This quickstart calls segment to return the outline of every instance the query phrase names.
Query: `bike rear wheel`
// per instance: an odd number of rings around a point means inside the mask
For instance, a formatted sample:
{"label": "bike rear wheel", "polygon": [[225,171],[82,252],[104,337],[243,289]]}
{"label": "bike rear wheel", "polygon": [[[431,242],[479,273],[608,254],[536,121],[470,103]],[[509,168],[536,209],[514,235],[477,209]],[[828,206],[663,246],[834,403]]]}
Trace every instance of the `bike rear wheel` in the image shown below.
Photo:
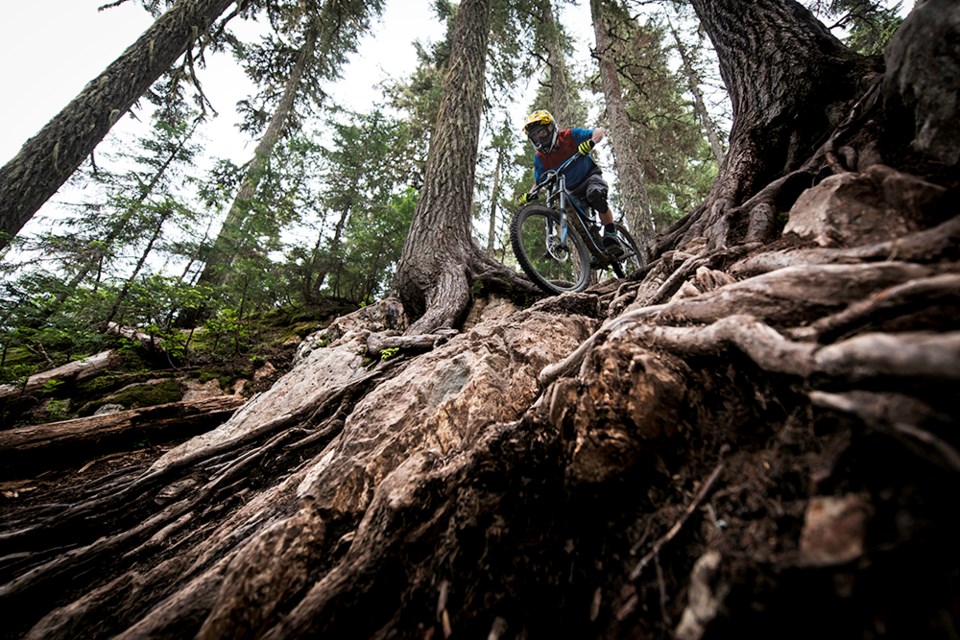
{"label": "bike rear wheel", "polygon": [[644,263],[644,258],[641,250],[635,240],[629,232],[623,225],[616,223],[615,226],[619,240],[625,252],[615,261],[611,265],[614,272],[619,278],[624,278],[634,273],[643,267]]}
{"label": "bike rear wheel", "polygon": [[588,286],[590,277],[590,254],[581,237],[571,225],[566,226],[566,239],[560,237],[560,213],[548,207],[540,205],[528,205],[518,210],[511,223],[510,238],[514,253],[521,267],[531,280],[544,291],[552,294],[583,290]]}

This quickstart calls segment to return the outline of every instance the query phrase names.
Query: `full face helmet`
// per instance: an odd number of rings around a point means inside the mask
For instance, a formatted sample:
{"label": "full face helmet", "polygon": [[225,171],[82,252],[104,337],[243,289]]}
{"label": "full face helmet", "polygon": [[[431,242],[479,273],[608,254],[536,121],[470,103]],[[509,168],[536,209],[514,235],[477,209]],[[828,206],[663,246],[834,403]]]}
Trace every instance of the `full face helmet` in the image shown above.
{"label": "full face helmet", "polygon": [[558,131],[557,123],[551,113],[545,110],[538,110],[529,115],[526,120],[524,126],[524,132],[529,140],[537,151],[542,153],[546,153],[553,149],[557,139]]}

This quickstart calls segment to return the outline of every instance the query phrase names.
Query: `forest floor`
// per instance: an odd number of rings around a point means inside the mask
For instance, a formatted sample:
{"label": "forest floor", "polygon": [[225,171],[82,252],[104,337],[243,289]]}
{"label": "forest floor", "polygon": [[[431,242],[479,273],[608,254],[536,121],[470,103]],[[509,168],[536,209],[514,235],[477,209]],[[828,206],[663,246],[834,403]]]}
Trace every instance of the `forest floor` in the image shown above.
{"label": "forest floor", "polygon": [[[497,508],[522,503],[506,526],[494,527],[498,542],[479,558],[463,555],[460,577],[479,592],[495,593],[499,583],[526,593],[534,583],[546,595],[531,597],[531,618],[543,631],[555,622],[545,613],[559,601],[589,615],[567,637],[697,637],[695,615],[712,621],[708,637],[865,638],[958,637],[952,626],[958,599],[957,527],[950,516],[957,486],[955,474],[934,464],[940,460],[897,434],[851,424],[829,412],[791,410],[799,390],[790,380],[762,369],[741,354],[725,352],[719,356],[693,356],[681,366],[689,377],[675,408],[688,419],[657,412],[665,431],[639,449],[610,450],[605,481],[552,485],[562,463],[572,463],[574,475],[598,470],[587,461],[568,460],[559,454],[569,433],[549,427],[540,411],[531,408],[517,424],[490,429],[490,439],[503,427],[506,435],[482,471],[465,472],[466,488],[457,485],[449,497],[472,509],[470,496],[492,498]],[[165,439],[132,438],[136,446],[100,452],[62,465],[45,458],[37,469],[0,470],[0,514],[17,529],[67,505],[83,505],[105,487],[127,484],[196,432]],[[623,343],[604,346],[587,372],[588,383],[558,385],[557,399],[567,392],[579,424],[598,427],[597,445],[614,448],[619,441],[617,416],[635,410],[636,388],[614,393],[634,369],[624,368],[622,379],[603,364],[622,361],[640,341],[622,335]],[[220,366],[235,376],[217,382],[222,394],[235,394],[237,380],[245,380],[244,397],[268,388],[291,369],[295,344],[251,364],[248,356]],[[668,356],[640,360],[666,376]],[[481,512],[466,516],[465,532],[490,516]],[[924,628],[944,631],[938,635],[910,635],[925,618]],[[462,611],[460,624],[489,625],[482,617],[466,622],[468,610]],[[621,468],[619,454],[640,458]],[[473,345],[467,341],[458,357],[467,358]],[[523,483],[510,483],[516,468]],[[713,420],[693,419],[713,412]],[[556,312],[558,321],[572,314]]]}
{"label": "forest floor", "polygon": [[[57,415],[50,407],[84,408],[119,402],[115,409],[138,409],[183,400],[187,391],[200,389],[205,396],[236,395],[248,398],[267,389],[290,369],[299,340],[290,337],[318,328],[317,322],[281,327],[280,334],[261,332],[262,340],[243,352],[212,358],[207,356],[187,366],[172,369],[166,357],[153,355],[144,349],[139,357],[126,356],[115,359],[114,366],[80,384],[70,381],[58,387],[55,396],[44,389],[0,402],[4,423],[20,429],[90,415],[91,410]],[[126,438],[124,447],[113,443],[92,450],[90,454],[61,461],[54,454],[33,466],[14,468],[0,464],[0,514],[9,522],[49,504],[75,504],[90,496],[90,487],[97,487],[109,480],[138,476],[165,453],[199,433],[194,430],[189,433],[157,434]],[[173,395],[153,392],[169,381],[175,381]],[[214,429],[223,419],[205,426],[204,430]]]}

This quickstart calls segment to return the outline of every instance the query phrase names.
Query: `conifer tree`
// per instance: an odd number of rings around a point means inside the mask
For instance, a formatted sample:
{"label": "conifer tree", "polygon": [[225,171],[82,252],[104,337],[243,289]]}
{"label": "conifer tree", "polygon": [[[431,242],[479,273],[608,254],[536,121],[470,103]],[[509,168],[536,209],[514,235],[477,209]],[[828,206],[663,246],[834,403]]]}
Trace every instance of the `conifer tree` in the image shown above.
{"label": "conifer tree", "polygon": [[879,55],[892,35],[902,22],[899,13],[903,3],[899,1],[893,3],[876,0],[814,0],[808,4],[817,15],[832,22],[827,24],[832,31],[838,29],[845,32],[844,42],[853,49],[865,55]]}
{"label": "conifer tree", "polygon": [[596,38],[596,52],[600,73],[600,83],[605,99],[606,112],[610,129],[616,168],[625,216],[628,225],[639,243],[644,246],[654,233],[649,200],[645,187],[640,153],[636,146],[636,138],[629,119],[616,60],[623,49],[615,47],[613,31],[617,18],[611,19],[611,13],[618,9],[623,21],[625,12],[613,6],[613,0],[591,0],[591,10]]}
{"label": "conifer tree", "polygon": [[697,124],[695,111],[684,94],[690,85],[671,68],[664,32],[650,11],[644,21],[629,13],[627,4],[614,0],[594,0],[591,4],[597,45],[593,55],[597,58],[599,74],[598,85],[602,91],[617,176],[618,208],[639,239],[649,239],[666,229],[689,208],[702,201],[716,172],[702,128]]}
{"label": "conifer tree", "polygon": [[[693,0],[722,60],[737,116],[732,144],[712,198],[676,230],[641,283],[558,298],[476,324],[470,333],[428,354],[370,366],[361,358],[368,327],[396,328],[397,306],[386,304],[334,321],[282,382],[237,413],[227,424],[134,469],[108,473],[18,511],[2,531],[2,599],[9,635],[72,639],[80,628],[101,637],[299,638],[582,637],[717,638],[869,634],[942,636],[953,630],[956,583],[951,491],[957,469],[954,426],[956,319],[942,311],[955,301],[956,224],[950,207],[912,233],[895,231],[884,242],[845,234],[839,246],[810,248],[807,240],[769,245],[750,233],[753,211],[798,198],[791,178],[809,183],[832,170],[817,142],[842,129],[870,147],[900,136],[902,121],[878,106],[851,132],[844,117],[859,107],[862,56],[846,58],[793,0]],[[476,266],[465,245],[468,207],[468,176],[476,140],[471,99],[480,93],[484,0],[464,0],[418,217],[419,241],[431,233],[453,242],[406,244],[404,257],[427,253],[425,275],[447,280]],[[919,116],[956,82],[918,92],[919,108],[901,102],[939,56],[896,62],[930,33],[955,35],[959,12],[950,0],[927,0],[895,47],[884,82],[893,115]],[[943,186],[934,185],[948,206],[959,177],[955,155]],[[446,289],[423,286],[424,306],[445,306]],[[900,142],[918,152],[947,152],[918,137]],[[839,552],[822,543],[824,532],[847,536]],[[799,593],[815,593],[814,609],[838,614],[832,618],[814,615]],[[954,141],[952,120],[936,129]],[[815,162],[792,157],[797,143]],[[920,166],[944,167],[939,153]]]}
{"label": "conifer tree", "polygon": [[409,123],[391,118],[378,108],[367,114],[349,113],[338,120],[331,118],[327,125],[332,143],[322,149],[323,165],[318,176],[321,186],[317,202],[324,212],[324,218],[333,222],[321,230],[310,257],[314,270],[310,277],[308,300],[316,300],[325,289],[335,296],[348,298],[358,304],[383,290],[394,274],[391,265],[396,263],[409,222],[409,212],[397,204],[405,199],[415,177],[408,173],[417,149],[412,143]]}
{"label": "conifer tree", "polygon": [[697,51],[690,48],[681,36],[676,25],[667,16],[667,21],[681,65],[681,70],[687,82],[687,88],[694,100],[693,106],[698,120],[706,136],[717,165],[721,164],[725,153],[725,144],[721,137],[720,129],[709,111],[703,89],[701,76],[696,59]]}
{"label": "conifer tree", "polygon": [[[72,179],[88,187],[83,193],[85,201],[69,207],[71,213],[55,221],[49,230],[40,232],[23,243],[27,255],[39,253],[47,264],[43,266],[59,281],[56,287],[47,291],[46,300],[37,316],[39,322],[49,321],[55,314],[72,313],[82,307],[82,316],[92,329],[111,320],[110,306],[120,304],[112,287],[117,281],[130,280],[143,268],[156,244],[163,222],[177,214],[182,218],[190,216],[178,201],[178,188],[200,147],[189,141],[199,121],[195,113],[174,108],[156,110],[151,119],[152,127],[148,134],[128,144],[117,144],[121,151],[101,156],[98,163],[89,163],[89,169],[76,174]],[[95,307],[106,304],[98,318],[94,318]],[[96,303],[84,302],[92,297],[99,298]],[[26,265],[26,269],[36,269],[39,265]]]}
{"label": "conifer tree", "polygon": [[[266,47],[247,53],[248,71],[252,77],[266,82],[264,93],[272,93],[272,82],[283,77],[283,88],[270,116],[260,115],[261,119],[268,120],[266,127],[248,164],[240,188],[228,210],[220,232],[206,257],[204,269],[197,280],[198,284],[210,286],[224,282],[234,260],[250,251],[256,251],[256,240],[250,232],[249,218],[253,215],[257,187],[274,148],[282,136],[298,128],[298,103],[303,113],[323,98],[319,83],[320,79],[336,77],[347,53],[355,49],[359,37],[366,32],[370,18],[382,11],[382,1],[358,2],[354,0],[326,0],[320,5],[314,0],[299,0],[294,3],[282,3],[276,19],[289,32],[282,35],[299,44],[291,45],[276,37],[269,39]],[[188,313],[183,322],[189,324],[197,319]],[[256,110],[252,115],[265,114],[264,110]]]}
{"label": "conifer tree", "polygon": [[570,48],[568,39],[560,23],[556,18],[554,7],[550,0],[539,0],[537,4],[538,17],[536,33],[536,42],[546,50],[546,83],[550,100],[550,109],[554,117],[565,127],[572,126],[574,122],[579,121],[575,85],[571,80],[567,60]]}
{"label": "conifer tree", "polygon": [[[795,169],[811,150],[819,146],[824,125],[839,117],[835,107],[857,96],[878,63],[847,48],[799,3],[779,0],[758,0],[746,4],[732,0],[692,0],[693,6],[719,57],[721,74],[731,97],[735,117],[730,135],[730,146],[705,207],[682,233],[685,240],[703,236],[713,249],[727,246],[731,237],[749,240],[767,239],[774,231],[775,208],[769,202],[760,202],[748,211],[736,208],[776,175]],[[773,29],[770,25],[794,24],[795,29]]]}
{"label": "conifer tree", "polygon": [[149,207],[154,220],[147,239],[134,266],[124,281],[101,327],[101,331],[106,332],[111,326],[135,281],[140,275],[161,234],[166,223],[180,207],[173,199],[168,198],[154,206]]}
{"label": "conifer tree", "polygon": [[484,255],[472,240],[472,204],[483,99],[487,49],[490,28],[491,0],[463,0],[457,11],[451,49],[451,57],[444,81],[439,112],[427,159],[425,180],[397,271],[398,293],[410,316],[417,319],[406,330],[407,335],[428,334],[437,329],[452,327],[467,306],[471,296],[471,284],[481,271],[496,271],[508,278],[507,271]]}
{"label": "conifer tree", "polygon": [[179,57],[193,46],[197,40],[235,0],[179,0],[166,12],[131,46],[83,89],[79,95],[22,147],[18,154],[0,169],[0,250],[4,247],[43,204],[75,171],[115,123]]}
{"label": "conifer tree", "polygon": [[[131,160],[138,164],[126,174],[116,174],[103,168],[92,171],[91,180],[107,189],[105,202],[93,201],[81,207],[80,227],[71,227],[70,235],[74,237],[88,227],[82,255],[69,260],[68,272],[74,272],[57,302],[62,303],[67,296],[86,280],[92,270],[104,271],[104,259],[121,251],[120,243],[139,240],[140,231],[145,226],[134,219],[142,214],[150,198],[166,201],[172,173],[193,160],[200,149],[198,145],[189,143],[200,120],[195,114],[167,109],[157,111],[154,116],[153,137],[141,140],[138,145],[143,151],[135,154],[119,153],[120,160]],[[103,220],[103,226],[89,228],[90,223],[99,218]],[[165,206],[164,210],[169,213],[172,208]],[[105,208],[105,213],[96,214]]]}
{"label": "conifer tree", "polygon": [[494,157],[494,165],[490,182],[489,211],[487,215],[487,233],[486,252],[489,256],[494,257],[498,235],[498,221],[503,191],[504,174],[508,171],[507,167],[516,136],[515,129],[505,117],[501,125],[492,137],[489,148]]}

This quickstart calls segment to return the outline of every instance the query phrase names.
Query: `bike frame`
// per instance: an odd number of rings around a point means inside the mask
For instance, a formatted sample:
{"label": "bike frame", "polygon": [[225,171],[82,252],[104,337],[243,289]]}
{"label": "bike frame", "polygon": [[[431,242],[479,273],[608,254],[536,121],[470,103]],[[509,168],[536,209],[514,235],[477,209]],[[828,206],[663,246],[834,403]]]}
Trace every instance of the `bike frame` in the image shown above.
{"label": "bike frame", "polygon": [[531,193],[535,195],[542,189],[546,189],[545,204],[563,213],[560,217],[560,231],[559,236],[563,244],[567,242],[569,223],[568,217],[571,208],[575,211],[583,227],[586,236],[584,240],[590,253],[603,260],[607,260],[606,254],[601,246],[597,242],[593,227],[597,218],[596,212],[590,207],[591,213],[586,212],[566,186],[566,178],[563,172],[572,164],[584,156],[578,152],[571,156],[555,169],[548,171],[544,177],[534,188]]}

